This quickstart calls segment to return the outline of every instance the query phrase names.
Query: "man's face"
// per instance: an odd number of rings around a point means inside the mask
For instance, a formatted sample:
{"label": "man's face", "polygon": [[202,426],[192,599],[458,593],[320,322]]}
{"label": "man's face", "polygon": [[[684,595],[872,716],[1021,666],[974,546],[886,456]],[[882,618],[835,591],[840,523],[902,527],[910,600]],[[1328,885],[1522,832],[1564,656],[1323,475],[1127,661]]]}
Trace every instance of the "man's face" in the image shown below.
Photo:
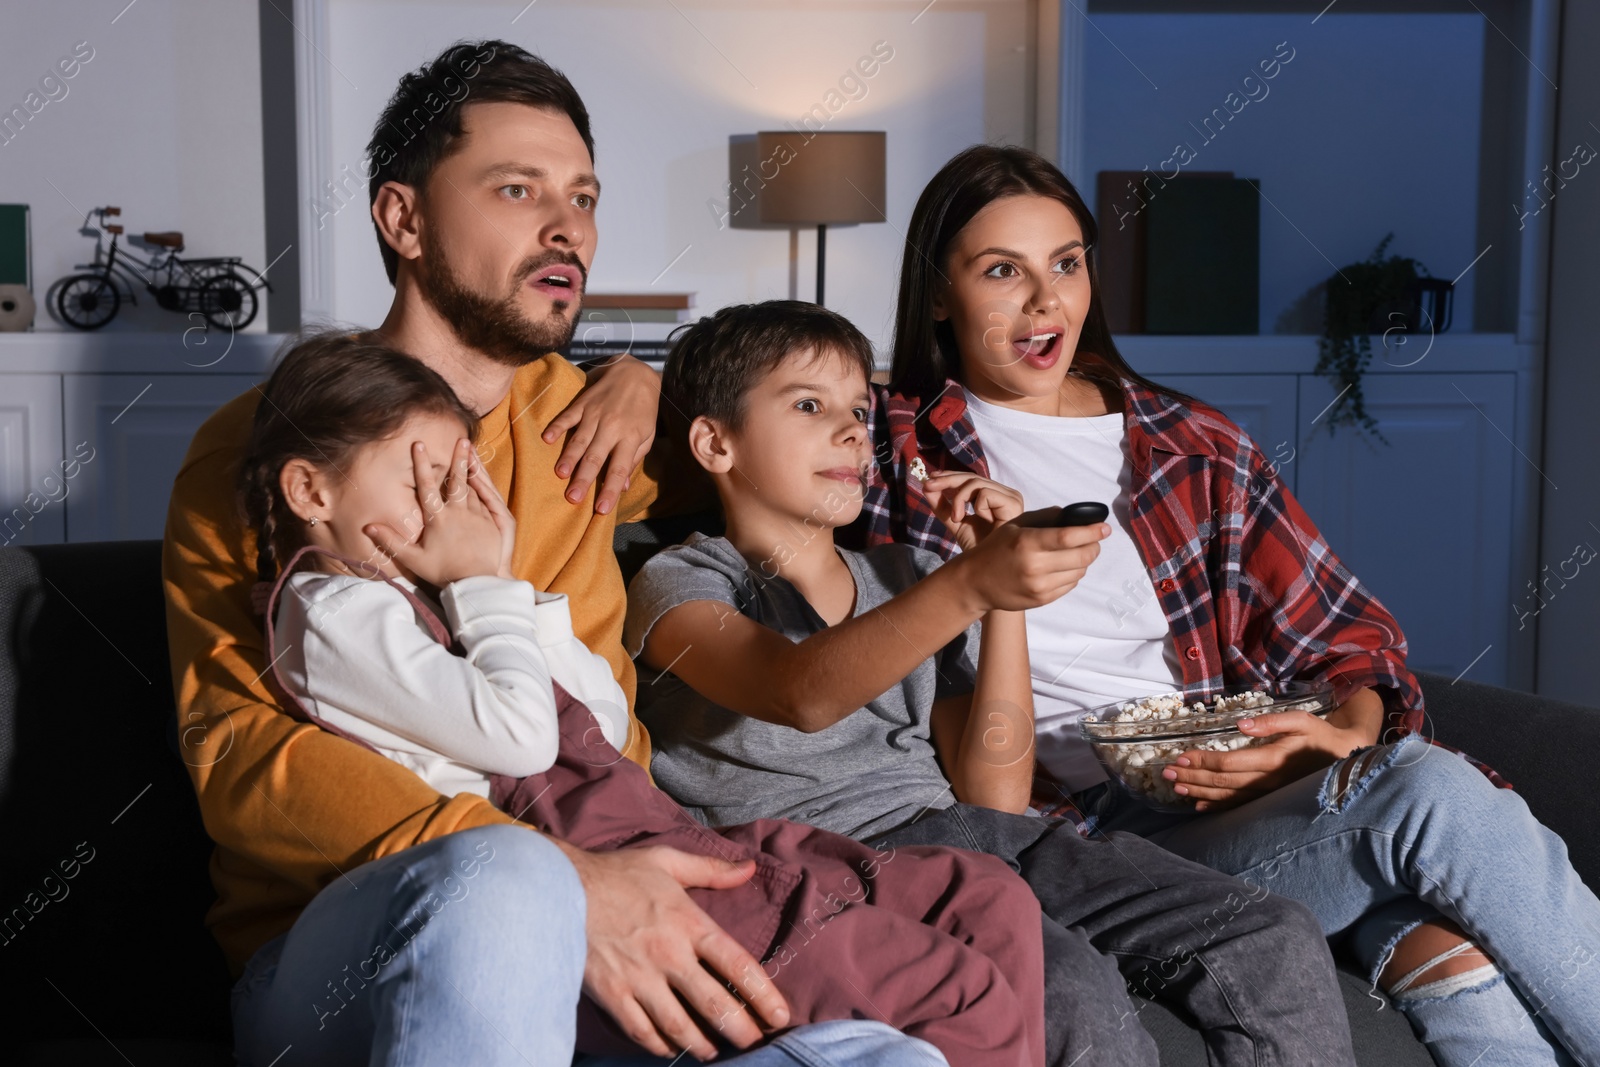
{"label": "man's face", "polygon": [[414,263],[421,291],[464,343],[505,364],[518,367],[570,342],[575,330],[584,287],[597,240],[595,214],[600,190],[589,153],[573,122],[562,112],[506,102],[467,103],[462,112],[463,133],[451,154],[436,167],[419,202],[421,258]]}

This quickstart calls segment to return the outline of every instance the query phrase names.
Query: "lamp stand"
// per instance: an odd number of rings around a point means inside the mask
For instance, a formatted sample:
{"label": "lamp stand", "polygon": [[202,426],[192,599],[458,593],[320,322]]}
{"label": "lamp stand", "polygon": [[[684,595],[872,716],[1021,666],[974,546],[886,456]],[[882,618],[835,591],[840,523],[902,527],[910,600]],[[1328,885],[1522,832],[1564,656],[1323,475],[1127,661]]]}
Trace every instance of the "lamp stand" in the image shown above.
{"label": "lamp stand", "polygon": [[826,238],[826,224],[818,224],[817,229],[817,273],[815,302],[819,305],[824,305],[824,273]]}

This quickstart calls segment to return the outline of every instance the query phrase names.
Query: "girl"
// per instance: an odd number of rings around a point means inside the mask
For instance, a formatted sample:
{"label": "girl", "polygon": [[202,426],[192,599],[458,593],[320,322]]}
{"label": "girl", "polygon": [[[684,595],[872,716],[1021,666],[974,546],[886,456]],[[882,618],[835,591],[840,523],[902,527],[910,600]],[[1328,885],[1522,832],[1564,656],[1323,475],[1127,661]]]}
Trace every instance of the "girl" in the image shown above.
{"label": "girl", "polygon": [[[880,469],[856,533],[868,545],[898,539],[953,555],[969,494],[989,476],[1020,489],[1028,507],[1095,499],[1112,505],[1112,533],[1076,590],[1028,616],[1041,777],[1056,784],[1084,833],[1131,829],[1180,854],[1304,901],[1389,993],[1441,1065],[1600,1063],[1600,1000],[1578,970],[1600,950],[1600,903],[1568,864],[1565,847],[1490,770],[1421,740],[1422,694],[1404,662],[1405,642],[1396,622],[1339,562],[1251,439],[1217,410],[1140,376],[1119,355],[1108,330],[1094,270],[1095,222],[1077,191],[1053,164],[1024,149],[977,146],[954,157],[925,188],[912,217],[901,274],[891,383],[873,399]],[[1196,814],[1156,815],[1111,789],[1075,725],[1087,708],[1136,695],[1292,679],[1332,681],[1340,705],[1325,721],[1301,712],[1242,721],[1242,729],[1271,743],[1231,753],[1188,752],[1165,775],[1195,801]]]}
{"label": "girl", "polygon": [[[1043,1062],[1043,955],[1039,906],[1027,885],[998,860],[953,849],[907,848],[886,854],[838,835],[769,820],[711,832],[652,786],[644,769],[622,756],[627,708],[607,662],[572,637],[565,596],[539,592],[510,574],[514,520],[471,449],[477,421],[438,374],[411,357],[346,334],[328,334],[302,342],[287,355],[265,387],[238,482],[243,510],[259,535],[259,602],[266,613],[270,670],[292,713],[403,763],[443,793],[471,791],[568,845],[593,851],[658,845],[755,864],[751,880],[728,890],[688,889],[707,915],[763,962],[764,975],[738,975],[743,990],[773,982],[789,1003],[792,1023],[877,1017],[938,1048],[954,1066],[1037,1067]],[[640,1049],[586,1000],[579,1008],[578,1049],[587,1053],[636,1054]]]}

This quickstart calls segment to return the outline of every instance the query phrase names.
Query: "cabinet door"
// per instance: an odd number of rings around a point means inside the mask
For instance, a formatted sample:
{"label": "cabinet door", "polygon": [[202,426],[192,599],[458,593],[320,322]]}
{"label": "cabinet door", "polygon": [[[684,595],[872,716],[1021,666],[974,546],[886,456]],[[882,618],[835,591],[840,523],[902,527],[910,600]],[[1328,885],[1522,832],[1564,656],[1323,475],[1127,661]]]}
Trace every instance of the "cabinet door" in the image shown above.
{"label": "cabinet door", "polygon": [[81,477],[68,478],[62,466],[61,375],[48,374],[0,374],[0,480],[0,545],[60,543],[64,538],[66,496],[81,490]]}
{"label": "cabinet door", "polygon": [[68,454],[78,447],[93,448],[94,460],[85,464],[68,502],[67,536],[72,542],[161,538],[172,485],[195,431],[216,409],[259,381],[255,375],[144,375],[88,374],[65,376],[65,422]]}
{"label": "cabinet door", "polygon": [[1219,409],[1247,433],[1267,459],[1277,465],[1281,479],[1289,489],[1297,494],[1296,437],[1298,398],[1297,375],[1242,375],[1164,375],[1158,381]]}
{"label": "cabinet door", "polygon": [[1325,420],[1311,425],[1337,394],[1325,378],[1301,377],[1300,500],[1333,550],[1396,618],[1408,640],[1410,667],[1455,676],[1471,666],[1470,679],[1505,685],[1509,629],[1517,596],[1511,588],[1512,463],[1523,462],[1513,447],[1516,377],[1512,374],[1375,374],[1364,379],[1366,403],[1388,445],[1343,425],[1331,436]]}

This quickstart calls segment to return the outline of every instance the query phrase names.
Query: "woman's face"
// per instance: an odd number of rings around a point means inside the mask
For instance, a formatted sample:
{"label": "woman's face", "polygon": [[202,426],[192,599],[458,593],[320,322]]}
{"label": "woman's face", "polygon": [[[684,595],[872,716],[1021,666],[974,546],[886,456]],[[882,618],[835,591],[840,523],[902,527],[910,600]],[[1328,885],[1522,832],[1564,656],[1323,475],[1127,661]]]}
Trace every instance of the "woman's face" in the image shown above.
{"label": "woman's face", "polygon": [[959,352],[963,385],[983,399],[1008,404],[1035,399],[1055,401],[1070,366],[1090,303],[1091,290],[1081,229],[1073,213],[1060,201],[1043,196],[1019,195],[996,200],[979,211],[949,244],[942,268],[946,281],[934,298],[934,318],[950,322]]}

